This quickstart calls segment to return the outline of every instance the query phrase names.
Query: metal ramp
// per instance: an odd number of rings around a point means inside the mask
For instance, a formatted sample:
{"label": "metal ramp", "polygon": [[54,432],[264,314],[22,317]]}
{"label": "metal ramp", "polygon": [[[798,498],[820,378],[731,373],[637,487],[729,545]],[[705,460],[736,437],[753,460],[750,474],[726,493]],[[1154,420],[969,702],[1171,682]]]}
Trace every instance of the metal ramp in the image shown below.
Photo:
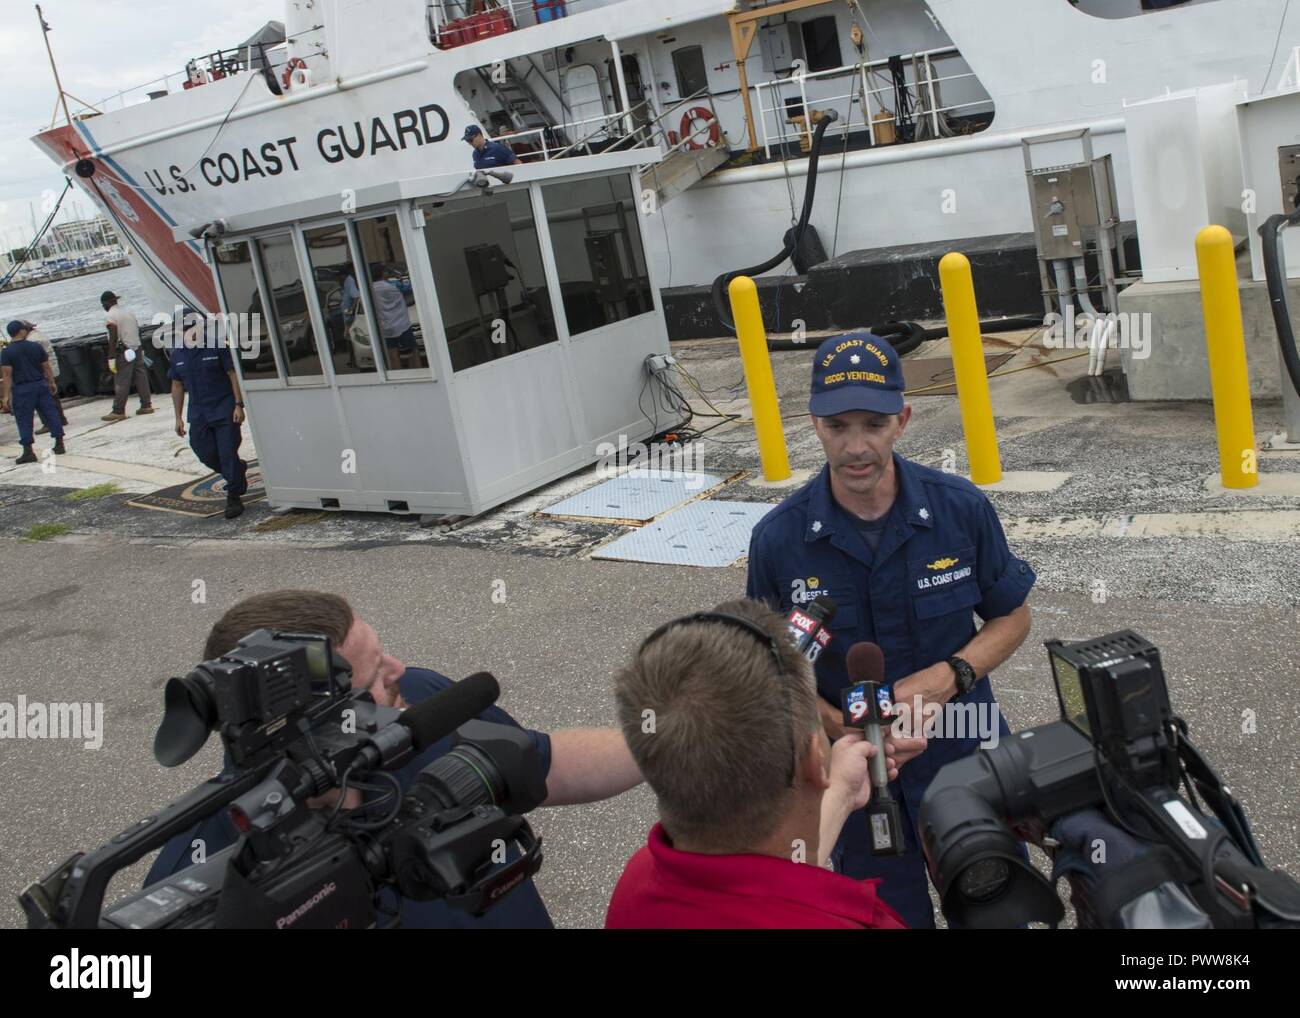
{"label": "metal ramp", "polygon": [[652,469],[632,471],[622,476],[610,479],[545,508],[540,513],[550,516],[630,522],[646,522],[724,484],[726,477],[698,472],[686,472]]}
{"label": "metal ramp", "polygon": [[698,149],[683,148],[673,152],[664,160],[643,169],[641,173],[642,186],[655,192],[657,204],[661,206],[687,190],[710,173],[728,161],[729,153],[723,145]]}
{"label": "metal ramp", "polygon": [[725,501],[699,501],[690,503],[618,539],[593,553],[592,558],[663,564],[720,567],[730,566],[747,553],[753,528],[765,516],[775,508],[774,504]]}

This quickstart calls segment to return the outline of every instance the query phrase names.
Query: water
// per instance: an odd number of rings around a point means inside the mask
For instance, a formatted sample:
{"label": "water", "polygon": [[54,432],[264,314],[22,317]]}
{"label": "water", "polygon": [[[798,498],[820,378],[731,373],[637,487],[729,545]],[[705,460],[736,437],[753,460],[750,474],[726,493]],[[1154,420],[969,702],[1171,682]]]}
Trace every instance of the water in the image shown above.
{"label": "water", "polygon": [[99,301],[100,293],[112,289],[120,298],[121,305],[134,313],[141,322],[147,324],[157,309],[153,308],[133,268],[125,267],[21,289],[0,291],[0,329],[13,318],[34,322],[48,338],[57,339],[90,333],[104,333],[105,314]]}

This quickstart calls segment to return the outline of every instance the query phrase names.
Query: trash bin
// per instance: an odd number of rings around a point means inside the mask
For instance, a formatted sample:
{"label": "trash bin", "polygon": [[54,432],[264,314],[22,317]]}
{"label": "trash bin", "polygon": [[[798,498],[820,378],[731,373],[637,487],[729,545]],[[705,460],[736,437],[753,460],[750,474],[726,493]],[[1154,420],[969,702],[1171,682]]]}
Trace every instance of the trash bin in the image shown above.
{"label": "trash bin", "polygon": [[60,361],[60,377],[66,379],[79,396],[88,398],[96,395],[98,391],[98,377],[87,343],[87,337],[77,337],[57,343],[55,349]]}
{"label": "trash bin", "polygon": [[85,347],[96,381],[95,393],[100,394],[113,395],[115,390],[114,374],[110,371],[107,350],[107,336],[101,334],[87,337]]}
{"label": "trash bin", "polygon": [[168,376],[169,366],[169,360],[166,350],[162,348],[156,348],[142,337],[142,347],[141,352],[146,359],[146,366],[149,378],[151,392],[155,394],[162,394],[170,392],[171,383]]}

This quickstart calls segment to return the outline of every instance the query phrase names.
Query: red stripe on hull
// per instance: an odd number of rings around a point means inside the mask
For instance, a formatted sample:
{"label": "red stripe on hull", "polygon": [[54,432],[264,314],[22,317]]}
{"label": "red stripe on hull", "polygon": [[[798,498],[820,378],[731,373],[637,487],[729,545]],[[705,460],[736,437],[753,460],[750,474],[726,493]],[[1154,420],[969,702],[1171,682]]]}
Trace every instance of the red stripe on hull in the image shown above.
{"label": "red stripe on hull", "polygon": [[172,275],[171,282],[192,296],[198,305],[196,310],[215,313],[219,311],[217,295],[211,272],[204,260],[187,245],[174,240],[172,229],[147,200],[132,186],[123,181],[105,161],[95,158],[73,127],[65,125],[39,134],[35,139],[65,171],[78,159],[90,158],[95,164],[95,173],[89,182],[73,175],[74,180],[91,199],[102,205],[111,205],[116,219],[130,234],[133,242],[149,251],[154,262]]}

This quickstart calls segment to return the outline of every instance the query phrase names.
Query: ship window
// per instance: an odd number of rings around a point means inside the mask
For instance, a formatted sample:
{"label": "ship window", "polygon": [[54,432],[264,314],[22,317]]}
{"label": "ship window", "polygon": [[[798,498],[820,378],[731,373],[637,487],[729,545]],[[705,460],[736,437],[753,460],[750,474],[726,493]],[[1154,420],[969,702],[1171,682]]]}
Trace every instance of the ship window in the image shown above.
{"label": "ship window", "polygon": [[672,56],[677,82],[679,96],[685,98],[707,89],[708,81],[702,47],[697,45],[679,49],[673,52]]}
{"label": "ship window", "polygon": [[[427,376],[429,363],[423,340],[419,310],[409,275],[408,264],[396,215],[391,213],[383,216],[356,220],[356,228],[364,263],[362,267],[378,329],[388,374],[401,371],[411,375]],[[358,320],[354,320],[354,332]]]}
{"label": "ship window", "polygon": [[638,209],[629,179],[622,175],[549,184],[542,187],[550,235],[563,296],[564,311],[570,335],[575,335],[654,310],[638,221]]}
{"label": "ship window", "polygon": [[519,190],[427,206],[424,234],[453,370],[458,371],[557,341],[554,314],[548,291],[531,200],[527,191]]}
{"label": "ship window", "polygon": [[1066,0],[1073,6],[1085,13],[1103,19],[1116,20],[1177,7],[1185,7],[1218,1],[1216,0]]}
{"label": "ship window", "polygon": [[839,31],[835,15],[812,18],[803,22],[801,26],[805,53],[810,73],[834,69],[840,67],[842,63],[839,41]]}
{"label": "ship window", "polygon": [[321,377],[322,369],[291,234],[285,233],[261,238],[256,242],[266,284],[270,292],[271,309],[279,351],[287,376],[294,378]]}
{"label": "ship window", "polygon": [[229,315],[238,316],[236,326],[240,334],[239,370],[243,378],[249,380],[278,378],[274,355],[268,337],[266,319],[252,263],[250,244],[244,240],[215,245],[212,250],[226,310]]}
{"label": "ship window", "polygon": [[346,224],[337,224],[304,230],[304,237],[322,319],[326,333],[326,348],[336,376],[373,372],[377,369],[375,355],[370,339],[371,333],[364,303],[361,299],[360,278],[354,265]]}

